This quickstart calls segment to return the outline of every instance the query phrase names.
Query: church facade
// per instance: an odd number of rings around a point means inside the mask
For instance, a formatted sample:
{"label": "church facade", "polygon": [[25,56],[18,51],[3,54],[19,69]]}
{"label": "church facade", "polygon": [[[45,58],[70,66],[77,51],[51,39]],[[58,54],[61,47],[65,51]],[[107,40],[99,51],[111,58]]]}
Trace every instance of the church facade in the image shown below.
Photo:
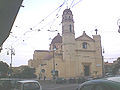
{"label": "church facade", "polygon": [[63,11],[62,20],[62,37],[58,32],[58,35],[54,37],[50,45],[50,46],[49,50],[35,50],[33,56],[33,60],[29,60],[28,63],[29,66],[32,67],[36,68],[36,72],[37,76],[41,78],[45,77],[49,79],[55,78],[57,77],[66,78],[77,78],[82,76],[89,77],[101,77],[103,74],[103,60],[101,42],[101,36],[96,34],[97,35],[93,35],[93,37],[89,37],[84,30],[83,33],[80,37],[75,38],[74,25],[73,15],[71,10],[70,9],[66,9]]}

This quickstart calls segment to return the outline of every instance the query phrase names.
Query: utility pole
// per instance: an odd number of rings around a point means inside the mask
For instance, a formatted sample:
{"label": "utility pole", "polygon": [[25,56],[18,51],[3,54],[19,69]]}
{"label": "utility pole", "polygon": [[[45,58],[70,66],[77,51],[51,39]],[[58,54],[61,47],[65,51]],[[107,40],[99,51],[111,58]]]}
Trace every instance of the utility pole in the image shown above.
{"label": "utility pole", "polygon": [[[56,80],[56,73],[55,64],[56,66],[55,61],[55,54],[56,48],[53,44],[52,53],[53,51],[53,68],[51,72],[54,80],[55,78]],[[48,30],[46,31],[52,32],[56,32],[57,31],[58,33],[58,30]]]}
{"label": "utility pole", "polygon": [[[8,56],[9,54],[9,50],[10,52],[10,57],[11,61],[10,62],[10,68],[12,71],[12,60],[13,62],[12,58],[13,60],[12,56],[16,54],[15,53],[14,47],[13,49],[11,45],[11,48],[5,48],[8,49],[7,54]],[[10,75],[11,77],[12,72],[11,70]]]}
{"label": "utility pole", "polygon": [[9,55],[9,50],[10,52],[11,59],[10,66],[12,69],[12,56],[15,55],[15,51],[13,47],[12,49],[12,45],[11,48],[8,48],[7,55]]}

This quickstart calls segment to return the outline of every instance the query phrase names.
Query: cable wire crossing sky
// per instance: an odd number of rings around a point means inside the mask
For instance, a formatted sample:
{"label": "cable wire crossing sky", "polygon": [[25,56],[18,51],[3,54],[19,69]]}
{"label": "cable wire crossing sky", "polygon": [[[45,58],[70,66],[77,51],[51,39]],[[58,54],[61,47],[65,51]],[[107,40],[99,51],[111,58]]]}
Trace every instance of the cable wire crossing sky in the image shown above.
{"label": "cable wire crossing sky", "polygon": [[3,49],[1,53],[0,54],[0,59],[10,64],[10,55],[7,55],[7,52],[11,46],[15,49],[15,54],[13,57],[13,66],[27,65],[29,59],[32,59],[33,57],[34,50],[47,50],[49,49],[49,45],[54,36],[56,36],[59,31],[60,35],[62,32],[62,27],[61,23],[62,19],[62,15],[63,11],[67,8],[70,8],[73,13],[75,28],[74,26],[75,32],[75,36],[77,37],[81,35],[84,30],[89,36],[95,35],[96,34],[95,30],[98,29],[97,34],[101,34],[101,43],[105,53],[103,53],[104,59],[106,61],[112,62],[113,61],[117,59],[120,55],[120,33],[118,33],[118,29],[117,20],[120,19],[120,11],[119,13],[120,5],[119,6],[120,1],[118,0],[24,0],[21,7],[14,24],[8,39],[6,41],[3,45]]}

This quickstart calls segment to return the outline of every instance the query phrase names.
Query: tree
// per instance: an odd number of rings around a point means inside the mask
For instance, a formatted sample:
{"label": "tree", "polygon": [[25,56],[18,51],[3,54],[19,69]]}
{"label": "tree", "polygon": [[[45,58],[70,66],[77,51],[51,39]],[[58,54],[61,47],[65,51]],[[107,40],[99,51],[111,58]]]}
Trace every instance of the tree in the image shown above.
{"label": "tree", "polygon": [[14,74],[14,77],[19,78],[36,78],[36,75],[34,74],[35,72],[35,68],[31,68],[27,66],[24,66],[20,71]]}
{"label": "tree", "polygon": [[8,76],[9,66],[8,64],[2,61],[0,61],[0,78],[3,78]]}
{"label": "tree", "polygon": [[117,74],[120,68],[120,56],[117,60],[117,62],[114,66],[112,70],[112,72],[114,75]]}

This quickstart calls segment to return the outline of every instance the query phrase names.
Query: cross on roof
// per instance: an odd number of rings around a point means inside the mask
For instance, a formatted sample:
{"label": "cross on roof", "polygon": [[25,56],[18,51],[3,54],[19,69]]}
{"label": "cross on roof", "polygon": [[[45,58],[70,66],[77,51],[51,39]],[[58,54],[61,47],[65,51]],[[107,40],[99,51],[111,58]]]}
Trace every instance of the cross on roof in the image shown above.
{"label": "cross on roof", "polygon": [[97,29],[96,29],[95,28],[96,36],[98,31]]}

